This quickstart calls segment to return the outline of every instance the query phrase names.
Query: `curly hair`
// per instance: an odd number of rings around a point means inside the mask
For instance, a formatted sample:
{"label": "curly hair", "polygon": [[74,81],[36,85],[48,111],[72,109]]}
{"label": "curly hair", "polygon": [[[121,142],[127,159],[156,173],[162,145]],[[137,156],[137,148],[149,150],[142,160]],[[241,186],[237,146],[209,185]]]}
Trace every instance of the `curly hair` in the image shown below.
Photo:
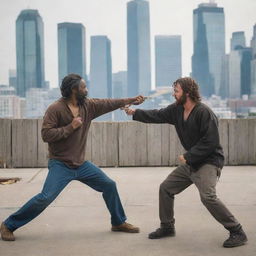
{"label": "curly hair", "polygon": [[77,74],[71,73],[63,78],[60,88],[62,96],[65,98],[69,98],[70,97],[72,93],[72,89],[74,88],[78,88],[80,83],[82,79],[82,77],[81,76]]}
{"label": "curly hair", "polygon": [[189,95],[190,99],[196,103],[200,102],[201,101],[201,97],[199,91],[199,86],[196,82],[196,81],[189,77],[183,77],[185,78],[180,78],[176,80],[173,84],[173,88],[174,87],[178,84],[179,84],[183,91],[185,93]]}

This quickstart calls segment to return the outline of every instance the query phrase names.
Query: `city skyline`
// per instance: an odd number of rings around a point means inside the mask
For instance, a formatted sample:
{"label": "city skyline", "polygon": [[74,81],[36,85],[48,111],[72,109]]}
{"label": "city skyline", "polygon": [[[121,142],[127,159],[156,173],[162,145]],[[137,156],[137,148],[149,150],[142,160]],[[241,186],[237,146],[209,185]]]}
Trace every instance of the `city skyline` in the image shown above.
{"label": "city skyline", "polygon": [[[55,1],[53,4],[59,6],[57,18],[54,12],[49,11],[51,6],[48,1],[27,1],[23,0],[16,3],[1,1],[2,10],[1,23],[0,28],[6,35],[0,43],[0,63],[2,68],[0,72],[0,84],[8,84],[8,70],[15,68],[15,45],[14,22],[21,10],[29,7],[38,10],[44,21],[45,25],[45,60],[46,80],[51,81],[51,87],[56,87],[58,78],[57,43],[57,23],[64,22],[79,22],[83,24],[88,32],[87,35],[87,53],[89,45],[88,39],[91,35],[104,34],[108,36],[112,42],[113,73],[122,70],[126,70],[126,5],[128,1],[114,0],[108,1],[108,9],[105,2],[101,0],[94,1],[93,3],[86,1],[81,5],[82,1],[77,1],[75,5],[70,5],[70,1]],[[191,70],[192,42],[192,17],[193,9],[197,8],[198,4],[206,1],[172,1],[172,4],[165,0],[161,1],[149,0],[150,7],[151,35],[151,42],[154,40],[154,35],[161,34],[181,34],[183,43],[182,47],[183,57],[182,61],[183,65],[183,75],[189,75]],[[256,2],[251,0],[243,1],[238,0],[234,4],[234,1],[217,1],[218,5],[224,8],[226,19],[226,52],[229,52],[229,41],[233,32],[238,31],[245,31],[247,47],[252,36],[252,29],[255,22],[255,18],[253,18],[253,12],[256,8]],[[151,43],[151,58],[154,59],[154,44]],[[154,85],[154,63],[152,63],[152,81]],[[79,10],[73,17],[70,13],[72,9]],[[115,12],[108,12],[111,6],[115,6]],[[168,10],[177,9],[170,14],[169,16]],[[239,14],[239,21],[235,18],[235,14]],[[81,6],[85,7],[84,12],[81,10]],[[95,17],[99,17],[95,22]],[[89,62],[87,57],[87,67]],[[185,6],[186,4],[186,8],[180,8]],[[99,15],[95,15],[98,11]]]}

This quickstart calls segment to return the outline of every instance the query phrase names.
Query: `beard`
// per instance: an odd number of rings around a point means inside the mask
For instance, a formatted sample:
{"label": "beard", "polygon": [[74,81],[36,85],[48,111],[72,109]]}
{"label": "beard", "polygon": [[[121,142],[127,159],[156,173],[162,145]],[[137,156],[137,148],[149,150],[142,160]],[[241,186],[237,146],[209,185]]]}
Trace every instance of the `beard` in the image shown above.
{"label": "beard", "polygon": [[88,92],[87,94],[87,92],[83,93],[78,91],[76,95],[76,98],[79,106],[83,105],[87,97]]}
{"label": "beard", "polygon": [[176,104],[179,105],[184,105],[186,103],[187,99],[187,97],[185,93],[183,93],[181,97],[179,98],[181,99],[177,99],[175,96],[176,102]]}

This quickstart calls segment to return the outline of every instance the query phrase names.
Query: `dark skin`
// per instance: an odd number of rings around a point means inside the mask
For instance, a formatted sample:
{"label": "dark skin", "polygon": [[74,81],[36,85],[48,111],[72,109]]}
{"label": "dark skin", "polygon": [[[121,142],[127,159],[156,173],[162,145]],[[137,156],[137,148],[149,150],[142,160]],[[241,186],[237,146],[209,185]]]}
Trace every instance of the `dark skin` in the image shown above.
{"label": "dark skin", "polygon": [[[72,94],[69,100],[68,101],[68,105],[74,117],[71,124],[72,124],[73,129],[78,129],[82,124],[82,119],[83,118],[79,117],[79,106],[77,97],[79,93],[80,96],[87,96],[88,92],[88,89],[87,89],[85,80],[82,79],[80,82],[78,90],[77,88],[73,88],[72,90]],[[125,104],[125,105],[129,104],[138,105],[145,101],[145,97],[142,96],[140,95],[131,99],[127,99],[127,101]]]}

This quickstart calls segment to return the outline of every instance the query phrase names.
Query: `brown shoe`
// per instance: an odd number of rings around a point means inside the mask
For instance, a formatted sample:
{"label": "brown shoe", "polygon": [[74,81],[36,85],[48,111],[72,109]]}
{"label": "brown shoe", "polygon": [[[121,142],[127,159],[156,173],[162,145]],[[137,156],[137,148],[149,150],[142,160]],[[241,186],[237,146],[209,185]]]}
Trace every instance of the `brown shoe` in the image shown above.
{"label": "brown shoe", "polygon": [[112,229],[110,230],[115,231],[123,232],[132,233],[139,233],[140,231],[138,227],[133,226],[133,225],[126,222],[125,222],[120,225],[116,226],[112,226]]}
{"label": "brown shoe", "polygon": [[2,223],[0,229],[1,236],[2,240],[7,241],[15,241],[15,238],[13,232],[9,230],[3,222]]}

